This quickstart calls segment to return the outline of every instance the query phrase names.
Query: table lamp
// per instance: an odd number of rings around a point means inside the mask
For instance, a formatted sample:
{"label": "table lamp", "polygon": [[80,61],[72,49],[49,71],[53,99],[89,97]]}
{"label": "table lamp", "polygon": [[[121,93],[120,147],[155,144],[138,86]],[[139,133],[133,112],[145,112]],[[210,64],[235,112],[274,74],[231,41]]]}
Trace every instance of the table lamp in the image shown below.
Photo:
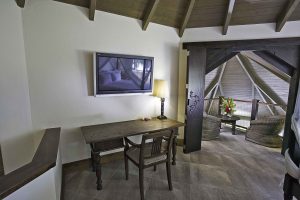
{"label": "table lamp", "polygon": [[161,120],[166,119],[168,118],[165,116],[164,115],[164,104],[167,91],[167,85],[165,80],[156,80],[158,79],[154,80],[154,87],[153,96],[155,96],[161,98],[161,112],[160,116],[156,117]]}

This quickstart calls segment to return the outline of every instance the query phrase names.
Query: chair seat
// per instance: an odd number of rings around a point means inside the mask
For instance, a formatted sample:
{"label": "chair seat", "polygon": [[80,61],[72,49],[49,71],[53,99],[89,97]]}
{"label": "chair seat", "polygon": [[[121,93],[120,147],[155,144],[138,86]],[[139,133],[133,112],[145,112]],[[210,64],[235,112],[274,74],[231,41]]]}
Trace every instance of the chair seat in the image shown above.
{"label": "chair seat", "polygon": [[[131,147],[126,151],[126,154],[135,164],[139,165],[140,149],[141,148]],[[167,155],[165,154],[161,155],[160,155],[153,157],[149,158],[145,158],[144,160],[144,164],[147,165],[151,165],[151,164],[166,160],[167,159]],[[151,156],[151,153],[152,147],[151,143],[145,145],[144,152],[145,157]],[[164,149],[163,147],[166,145],[162,145],[162,149]]]}

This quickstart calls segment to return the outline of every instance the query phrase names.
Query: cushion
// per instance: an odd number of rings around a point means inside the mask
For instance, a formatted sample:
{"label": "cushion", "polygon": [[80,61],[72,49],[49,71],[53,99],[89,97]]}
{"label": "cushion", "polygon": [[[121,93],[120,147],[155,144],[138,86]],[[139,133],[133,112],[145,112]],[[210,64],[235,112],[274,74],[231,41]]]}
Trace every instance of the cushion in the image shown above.
{"label": "cushion", "polygon": [[113,81],[120,81],[121,79],[121,71],[117,70],[113,71],[111,71],[112,82]]}
{"label": "cushion", "polygon": [[112,82],[112,80],[111,73],[109,72],[104,71],[100,73],[99,74],[99,80],[100,84],[108,84]]}

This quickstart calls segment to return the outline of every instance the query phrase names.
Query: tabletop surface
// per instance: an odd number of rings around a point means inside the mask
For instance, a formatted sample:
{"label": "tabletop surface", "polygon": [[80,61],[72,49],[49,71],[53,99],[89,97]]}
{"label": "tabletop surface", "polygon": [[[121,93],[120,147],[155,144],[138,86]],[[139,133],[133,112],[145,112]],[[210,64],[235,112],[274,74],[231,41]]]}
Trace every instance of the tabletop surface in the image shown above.
{"label": "tabletop surface", "polygon": [[184,123],[175,120],[169,119],[161,120],[153,119],[148,121],[140,120],[136,120],[119,122],[103,124],[87,126],[81,127],[82,132],[84,137],[87,144],[97,142],[103,141],[111,139],[123,138],[123,137],[154,132],[162,130],[184,126]]}
{"label": "tabletop surface", "polygon": [[240,117],[236,116],[232,116],[230,117],[223,115],[218,115],[219,118],[223,121],[235,121],[240,120]]}

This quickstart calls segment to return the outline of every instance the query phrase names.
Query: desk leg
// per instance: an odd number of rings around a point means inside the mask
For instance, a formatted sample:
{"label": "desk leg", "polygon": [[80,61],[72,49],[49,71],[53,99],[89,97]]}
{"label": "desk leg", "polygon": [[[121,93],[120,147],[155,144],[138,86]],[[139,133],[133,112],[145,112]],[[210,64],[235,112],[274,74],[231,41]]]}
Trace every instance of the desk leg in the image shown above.
{"label": "desk leg", "polygon": [[173,140],[172,149],[173,158],[172,159],[172,165],[176,165],[176,158],[177,148],[176,150],[177,142],[177,136],[175,136]]}
{"label": "desk leg", "polygon": [[102,186],[101,173],[101,158],[100,153],[94,154],[95,158],[94,157],[96,172],[97,180],[96,184],[97,182],[97,190],[102,190]]}
{"label": "desk leg", "polygon": [[236,126],[236,122],[232,122],[232,135],[233,135],[237,134],[235,132]]}
{"label": "desk leg", "polygon": [[95,162],[95,157],[93,151],[91,151],[91,160],[92,170],[94,173],[96,169]]}

